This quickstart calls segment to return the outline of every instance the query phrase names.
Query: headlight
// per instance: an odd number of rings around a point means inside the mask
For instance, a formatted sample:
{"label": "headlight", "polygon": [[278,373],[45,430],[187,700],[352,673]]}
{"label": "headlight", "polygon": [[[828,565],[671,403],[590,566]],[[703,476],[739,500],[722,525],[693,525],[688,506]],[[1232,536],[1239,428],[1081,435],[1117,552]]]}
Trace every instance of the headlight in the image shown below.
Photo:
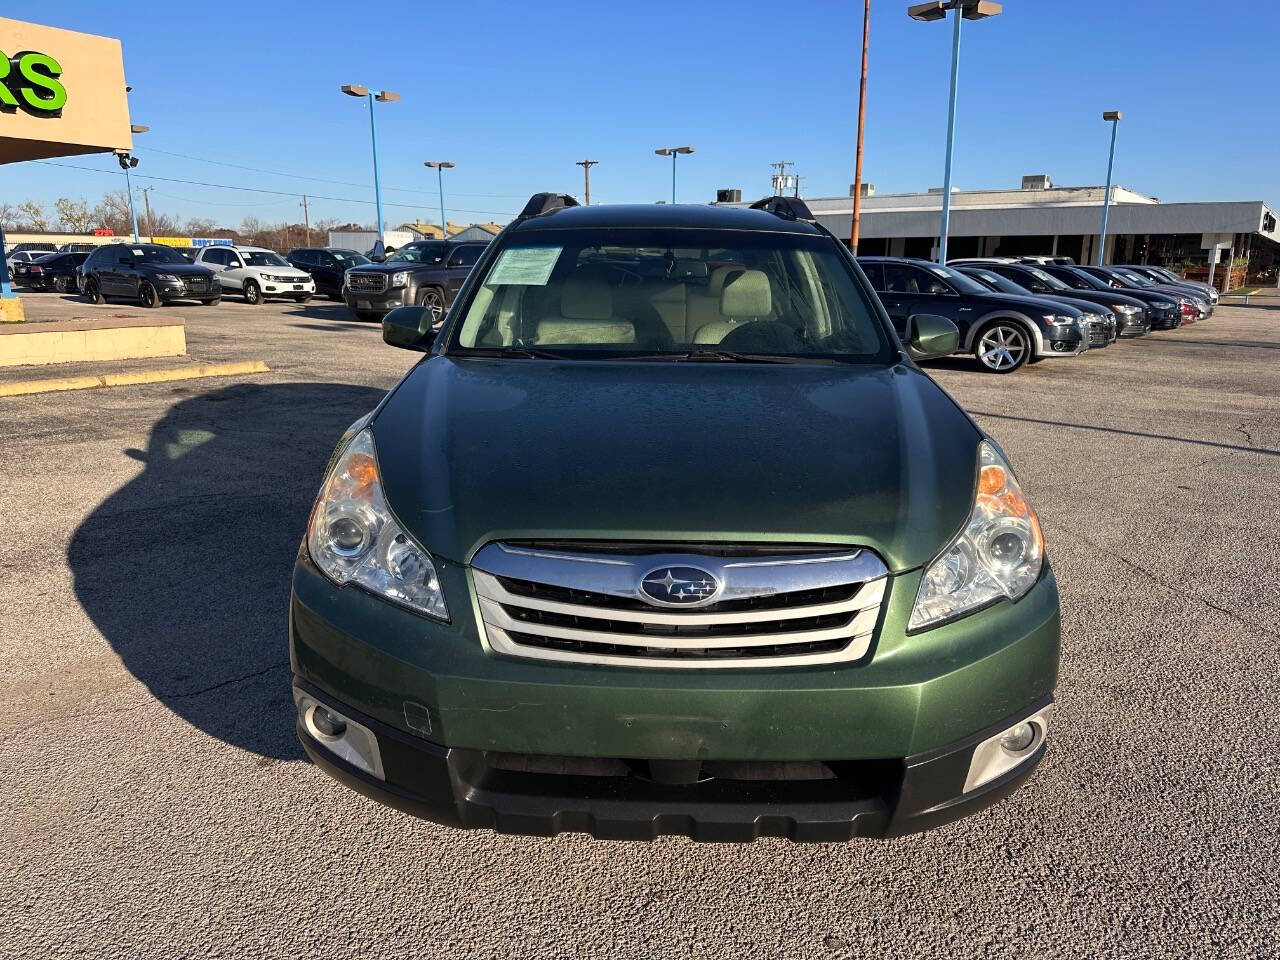
{"label": "headlight", "polygon": [[1051,324],[1070,327],[1079,327],[1081,321],[1074,317],[1067,315],[1050,315],[1048,320]]}
{"label": "headlight", "polygon": [[405,270],[392,273],[390,281],[390,286],[395,287],[406,286],[409,281],[409,273]]}
{"label": "headlight", "polygon": [[1026,593],[1038,579],[1043,563],[1043,539],[1037,514],[1028,504],[1007,462],[988,440],[980,445],[978,483],[974,506],[964,531],[933,561],[926,567],[907,629],[914,631],[962,616],[1003,597],[1014,601]]}
{"label": "headlight", "polygon": [[167,273],[154,273],[154,279],[160,281],[168,281],[177,282],[179,278],[175,275]]}
{"label": "headlight", "polygon": [[1127,315],[1137,314],[1143,308],[1130,304],[1113,304],[1111,308],[1117,313]]}
{"label": "headlight", "polygon": [[448,611],[431,557],[401,528],[391,514],[382,492],[372,434],[367,428],[356,435],[342,451],[327,476],[312,513],[307,539],[310,556],[324,574],[340,585],[353,583],[379,596],[433,618],[448,621]]}

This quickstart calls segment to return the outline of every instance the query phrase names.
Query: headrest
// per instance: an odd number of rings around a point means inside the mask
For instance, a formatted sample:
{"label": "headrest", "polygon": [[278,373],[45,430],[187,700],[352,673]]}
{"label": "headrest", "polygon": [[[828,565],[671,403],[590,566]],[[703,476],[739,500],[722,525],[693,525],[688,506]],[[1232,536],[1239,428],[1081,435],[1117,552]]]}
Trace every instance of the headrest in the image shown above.
{"label": "headrest", "polygon": [[604,322],[589,320],[565,319],[543,320],[537,324],[535,337],[537,345],[558,344],[586,344],[590,345],[609,344],[629,344],[635,342],[635,330],[632,322]]}
{"label": "headrest", "polygon": [[768,278],[761,270],[744,270],[726,280],[720,299],[720,312],[722,316],[739,317],[762,317],[772,315],[771,290]]}
{"label": "headrest", "polygon": [[598,273],[588,270],[581,270],[571,275],[563,284],[561,295],[561,314],[566,318],[578,320],[607,320],[613,317],[613,304],[612,291],[606,279]]}
{"label": "headrest", "polygon": [[731,274],[744,271],[745,268],[737,265],[718,266],[711,271],[707,291],[708,296],[719,297],[723,291],[725,281]]}

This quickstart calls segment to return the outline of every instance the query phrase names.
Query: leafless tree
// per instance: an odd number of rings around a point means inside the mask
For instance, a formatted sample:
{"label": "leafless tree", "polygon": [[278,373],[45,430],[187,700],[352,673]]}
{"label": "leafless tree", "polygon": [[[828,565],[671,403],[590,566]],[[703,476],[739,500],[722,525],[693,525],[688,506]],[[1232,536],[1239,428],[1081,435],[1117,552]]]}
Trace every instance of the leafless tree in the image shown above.
{"label": "leafless tree", "polygon": [[88,233],[98,224],[95,214],[84,200],[76,200],[66,197],[59,197],[55,202],[55,211],[61,228],[67,232],[76,233]]}
{"label": "leafless tree", "polygon": [[50,221],[44,206],[36,200],[27,199],[17,206],[18,214],[23,226],[30,230],[39,232],[48,231],[50,227]]}

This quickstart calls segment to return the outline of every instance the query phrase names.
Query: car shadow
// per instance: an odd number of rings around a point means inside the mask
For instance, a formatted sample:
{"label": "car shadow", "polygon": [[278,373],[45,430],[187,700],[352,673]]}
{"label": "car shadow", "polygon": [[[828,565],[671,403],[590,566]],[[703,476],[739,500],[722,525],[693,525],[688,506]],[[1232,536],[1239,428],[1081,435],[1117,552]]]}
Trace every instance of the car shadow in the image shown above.
{"label": "car shadow", "polygon": [[328,455],[344,429],[380,401],[384,391],[356,385],[296,383],[267,385],[242,384],[196,395],[173,406],[152,430],[147,449],[121,451],[145,465],[137,477],[108,497],[75,531],[67,552],[77,599],[129,671],[163,704],[197,728],[230,744],[275,759],[300,759],[303,755],[294,737],[287,648],[289,574]]}
{"label": "car shadow", "polygon": [[341,303],[326,303],[322,300],[320,303],[300,305],[286,309],[283,315],[288,318],[323,320],[331,323],[336,322],[354,324],[368,327],[368,323],[357,318]]}

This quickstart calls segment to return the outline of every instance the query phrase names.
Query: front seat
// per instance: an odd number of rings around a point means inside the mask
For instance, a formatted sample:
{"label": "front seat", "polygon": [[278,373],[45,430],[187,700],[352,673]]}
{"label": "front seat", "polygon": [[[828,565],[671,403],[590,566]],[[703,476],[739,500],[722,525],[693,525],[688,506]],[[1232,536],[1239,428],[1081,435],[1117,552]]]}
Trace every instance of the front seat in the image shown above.
{"label": "front seat", "polygon": [[697,344],[717,344],[742,324],[759,320],[772,319],[772,300],[770,283],[766,274],[758,270],[743,270],[726,278],[720,298],[719,312],[722,319],[702,326],[697,330],[693,342]]}
{"label": "front seat", "polygon": [[580,269],[566,279],[561,288],[561,302],[559,315],[548,317],[538,322],[534,341],[539,345],[566,344],[585,345],[608,344],[632,344],[636,340],[634,324],[630,321],[614,319],[612,289],[605,277],[589,269]]}

